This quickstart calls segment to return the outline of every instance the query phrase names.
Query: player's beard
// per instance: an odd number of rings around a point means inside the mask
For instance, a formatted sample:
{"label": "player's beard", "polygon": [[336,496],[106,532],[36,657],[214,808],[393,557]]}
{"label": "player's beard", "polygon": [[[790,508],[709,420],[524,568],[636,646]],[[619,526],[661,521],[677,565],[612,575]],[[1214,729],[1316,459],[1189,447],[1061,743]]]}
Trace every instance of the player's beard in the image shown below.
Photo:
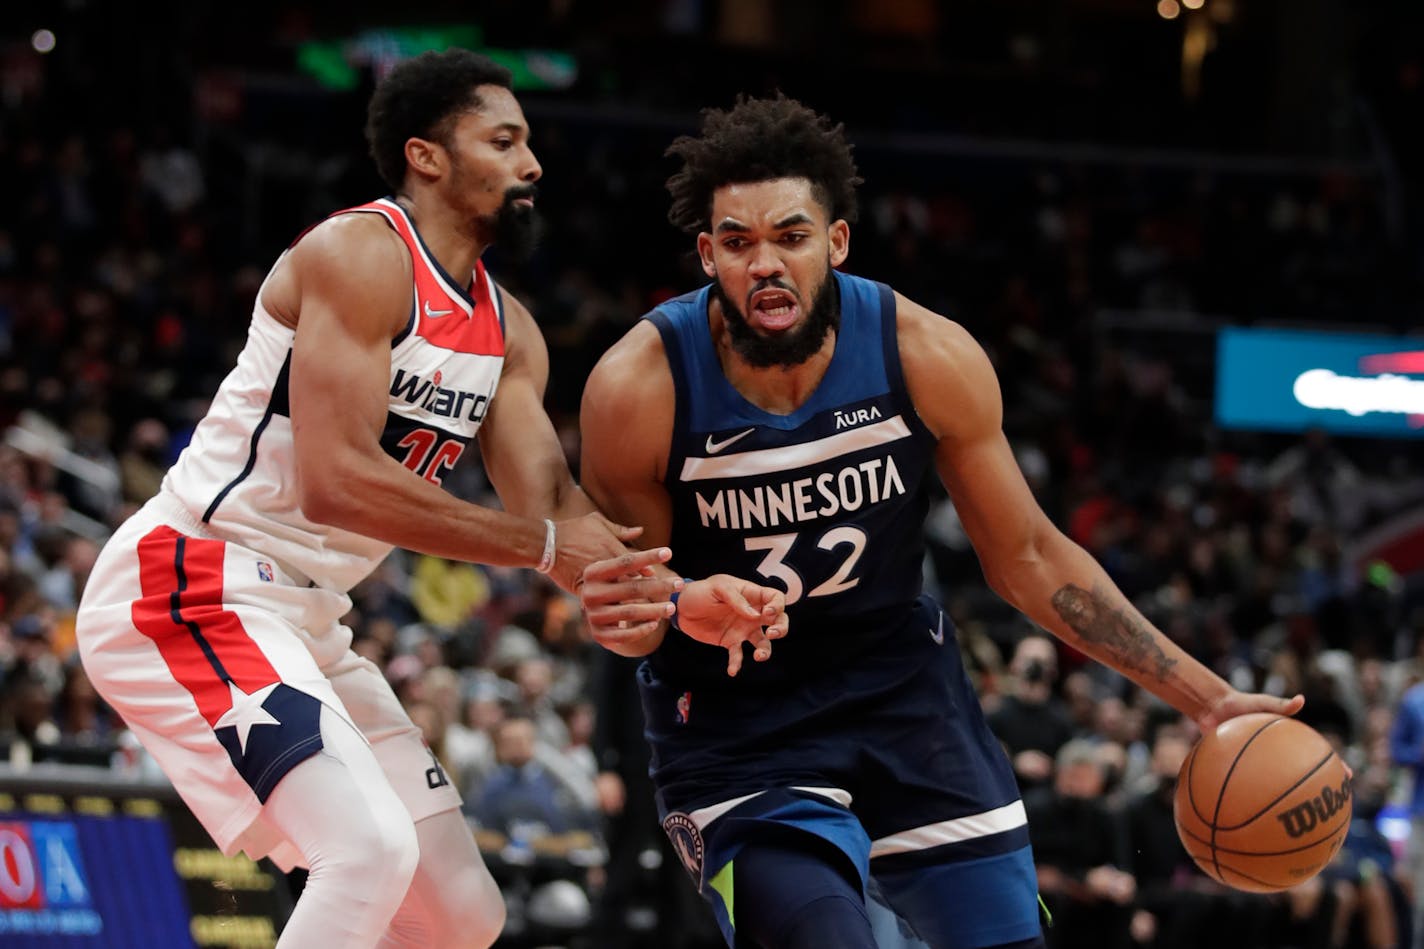
{"label": "player's beard", "polygon": [[[803,363],[820,350],[830,332],[838,329],[840,320],[839,293],[828,263],[824,277],[811,296],[811,302],[801,326],[775,335],[763,335],[752,327],[743,309],[735,304],[722,286],[720,278],[714,279],[711,291],[720,305],[734,350],[744,361],[755,368],[792,367]],[[758,291],[774,287],[794,293],[791,288],[776,280],[763,280],[754,285],[748,296],[748,301]],[[798,295],[798,306],[802,303]]]}
{"label": "player's beard", "polygon": [[502,257],[515,261],[523,261],[529,259],[537,248],[543,233],[543,220],[534,206],[516,205],[515,200],[522,198],[536,199],[539,190],[532,183],[511,188],[505,192],[502,204],[494,214],[477,218],[477,224],[481,233],[487,236],[487,240],[498,248]]}

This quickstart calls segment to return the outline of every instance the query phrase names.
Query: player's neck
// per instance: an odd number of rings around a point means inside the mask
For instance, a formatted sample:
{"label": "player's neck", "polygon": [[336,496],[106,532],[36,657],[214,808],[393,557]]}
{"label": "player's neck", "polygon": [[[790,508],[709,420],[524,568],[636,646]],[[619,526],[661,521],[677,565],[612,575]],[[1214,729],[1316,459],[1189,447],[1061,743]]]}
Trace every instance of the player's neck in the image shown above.
{"label": "player's neck", "polygon": [[820,349],[805,361],[789,367],[782,366],[760,367],[751,365],[737,352],[719,305],[714,300],[709,306],[710,327],[715,349],[724,375],[735,390],[749,402],[772,414],[789,415],[807,402],[822,380],[834,355],[837,337],[836,330],[829,331]]}
{"label": "player's neck", "polygon": [[473,222],[433,194],[403,192],[395,198],[412,219],[426,248],[448,274],[457,280],[469,281],[476,263],[489,244],[475,235]]}

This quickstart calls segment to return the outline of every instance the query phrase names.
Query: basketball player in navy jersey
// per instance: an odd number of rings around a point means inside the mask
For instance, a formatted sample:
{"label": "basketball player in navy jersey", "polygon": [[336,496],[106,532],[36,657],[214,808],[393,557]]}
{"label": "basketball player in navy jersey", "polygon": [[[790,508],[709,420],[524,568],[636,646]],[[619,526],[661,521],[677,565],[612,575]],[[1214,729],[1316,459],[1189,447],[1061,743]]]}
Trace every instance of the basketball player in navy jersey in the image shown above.
{"label": "basketball player in navy jersey", "polygon": [[[669,150],[683,165],[669,182],[672,223],[693,234],[708,286],[656,308],[605,355],[588,380],[582,411],[582,484],[609,515],[645,527],[646,552],[592,565],[581,592],[596,638],[615,653],[648,657],[637,671],[663,828],[714,909],[730,946],[786,949],[874,946],[864,903],[871,876],[889,903],[933,949],[1042,946],[1028,828],[1010,764],[986,724],[959,658],[952,622],[921,592],[922,532],[931,477],[938,476],[952,497],[994,590],[1073,647],[1111,666],[1208,728],[1247,711],[1294,713],[1303,701],[1237,692],[1154,629],[1120,593],[1095,561],[1048,522],[1025,484],[1003,433],[999,385],[986,355],[964,329],[880,284],[837,271],[848,256],[859,179],[841,128],[789,98],[775,97],[706,112],[699,137],[680,137]],[[722,571],[780,587],[786,595],[789,633],[768,658],[769,642],[751,636],[756,662],[741,667],[742,642],[735,637],[720,648],[680,633],[685,618],[701,622],[707,599],[700,577]],[[678,590],[678,612],[665,621],[660,600]],[[637,575],[668,559],[677,574]],[[767,629],[778,640],[787,623]]]}
{"label": "basketball player in navy jersey", "polygon": [[[91,573],[76,624],[81,656],[96,687],[151,752],[223,851],[310,867],[310,876],[278,943],[282,947],[487,947],[502,929],[505,908],[459,811],[460,798],[377,668],[351,651],[347,592],[397,545],[441,557],[539,569],[569,590],[588,563],[617,555],[637,532],[603,518],[574,483],[541,399],[549,371],[545,343],[528,310],[500,290],[479,259],[493,242],[514,253],[530,241],[539,168],[507,70],[470,52],[425,53],[394,68],[372,96],[367,133],[373,156],[393,195],[334,215],[305,234],[275,264],[258,295],[246,346],[158,495],[116,532]],[[503,511],[459,501],[438,486],[476,437]]]}

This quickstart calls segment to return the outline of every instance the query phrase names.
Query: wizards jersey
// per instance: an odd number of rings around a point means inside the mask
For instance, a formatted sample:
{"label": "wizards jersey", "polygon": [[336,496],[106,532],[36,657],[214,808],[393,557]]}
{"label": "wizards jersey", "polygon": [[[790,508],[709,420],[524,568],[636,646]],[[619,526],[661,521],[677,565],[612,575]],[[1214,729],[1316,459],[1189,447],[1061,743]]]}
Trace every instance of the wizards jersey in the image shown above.
{"label": "wizards jersey", "polygon": [[[805,404],[786,416],[765,411],[742,397],[723,375],[707,322],[709,287],[667,302],[648,316],[661,333],[675,384],[677,406],[665,486],[672,500],[674,568],[687,577],[726,573],[786,590],[790,635],[776,644],[770,662],[745,664],[737,680],[740,688],[787,683],[848,660],[903,623],[921,590],[922,539],[935,441],[917,415],[904,383],[899,359],[894,295],[888,286],[835,272],[841,315],[834,353],[822,381]],[[724,652],[672,632],[649,661],[659,677],[690,686],[698,681],[726,686]]]}
{"label": "wizards jersey", "polygon": [[[266,311],[259,292],[245,347],[184,452],[162,482],[166,509],[182,511],[203,530],[269,556],[289,572],[332,591],[345,592],[374,568],[391,550],[390,544],[309,520],[300,508],[288,394],[294,332]],[[495,284],[478,261],[473,276],[458,280],[447,274],[425,245],[407,212],[391,199],[383,199],[337,213],[379,213],[409,248],[414,275],[408,324],[392,343],[386,422],[380,443],[386,452],[436,485],[462,456],[486,414],[500,378],[505,351],[502,300]]]}

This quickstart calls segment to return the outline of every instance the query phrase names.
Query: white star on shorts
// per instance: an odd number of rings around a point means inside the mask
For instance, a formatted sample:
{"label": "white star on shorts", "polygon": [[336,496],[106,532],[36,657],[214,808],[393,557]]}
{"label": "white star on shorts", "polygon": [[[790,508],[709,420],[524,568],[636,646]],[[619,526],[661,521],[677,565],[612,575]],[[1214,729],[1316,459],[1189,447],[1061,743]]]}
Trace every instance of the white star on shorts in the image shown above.
{"label": "white star on shorts", "polygon": [[247,741],[251,728],[256,725],[280,725],[280,721],[261,706],[270,694],[280,683],[274,682],[250,694],[243,692],[234,682],[229,681],[232,702],[232,706],[214,725],[214,729],[229,726],[236,726],[241,752],[245,754]]}

